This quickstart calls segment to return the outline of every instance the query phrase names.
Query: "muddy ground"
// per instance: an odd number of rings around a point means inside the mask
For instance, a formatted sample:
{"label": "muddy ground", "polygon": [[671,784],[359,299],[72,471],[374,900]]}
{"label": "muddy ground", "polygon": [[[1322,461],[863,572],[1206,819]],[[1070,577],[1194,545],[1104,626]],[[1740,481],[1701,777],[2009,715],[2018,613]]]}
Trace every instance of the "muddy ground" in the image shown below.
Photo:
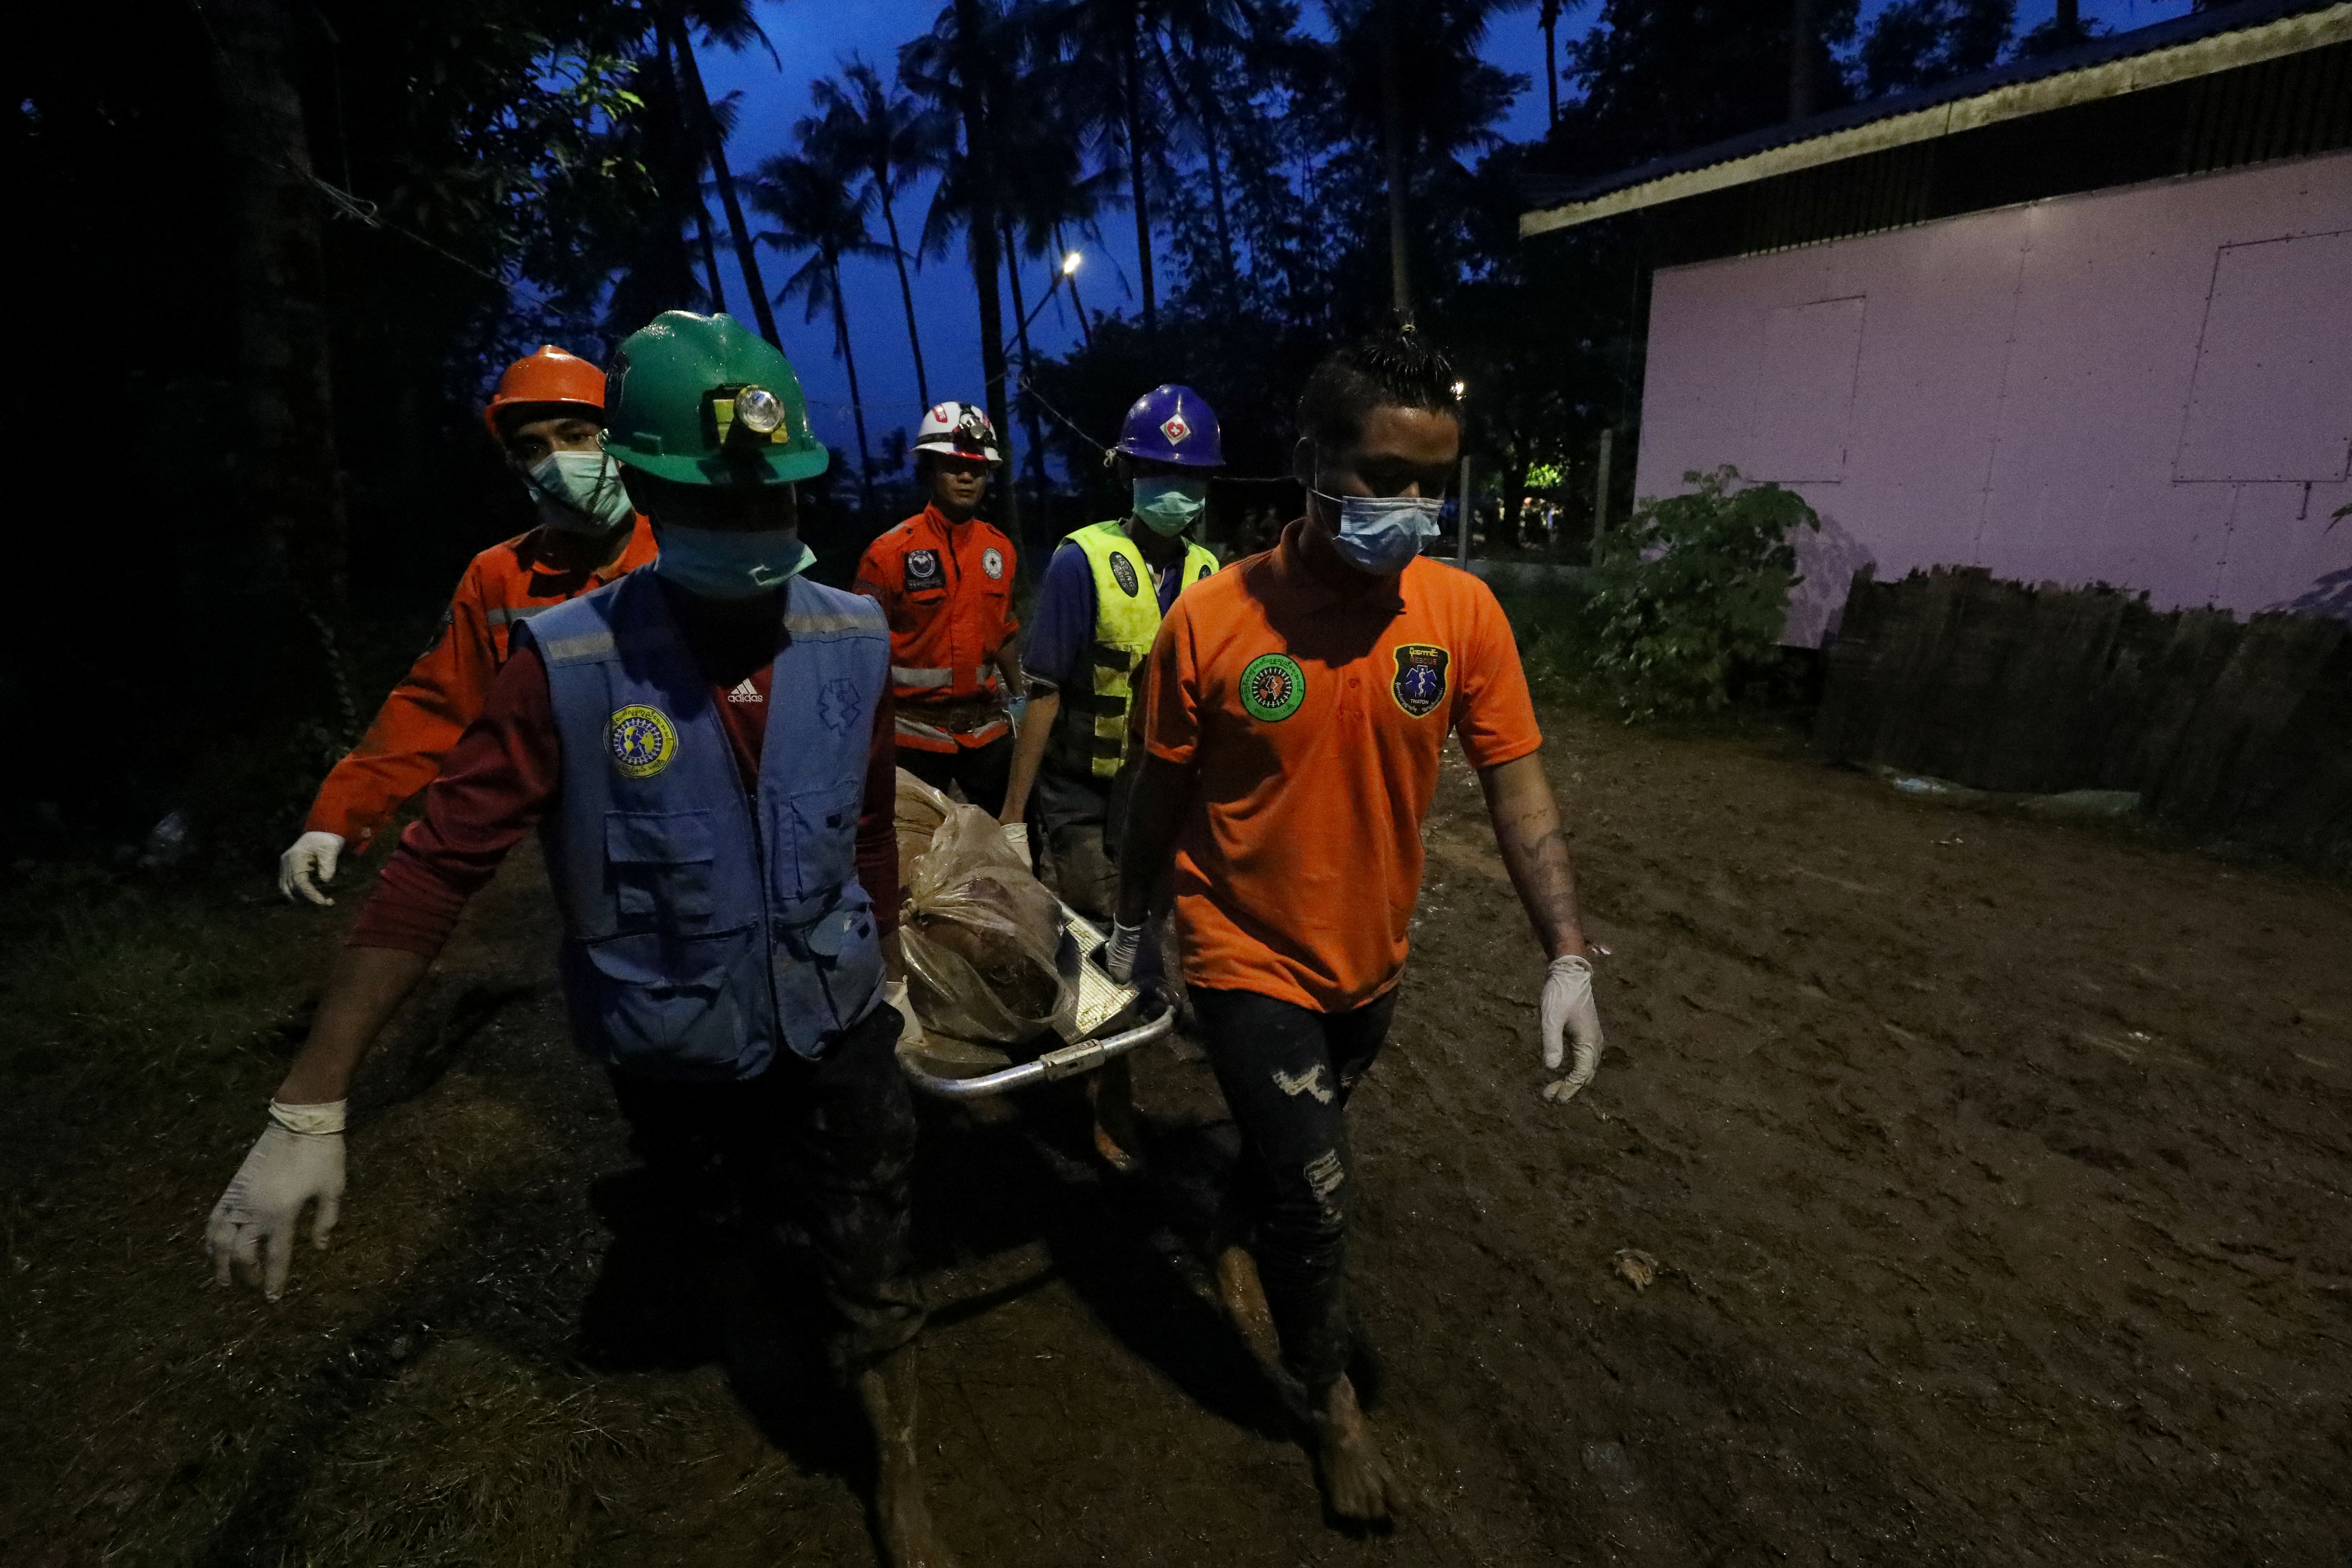
{"label": "muddy ground", "polygon": [[[1611,1048],[1595,1087],[1566,1108],[1539,1100],[1533,1003],[1541,971],[1462,766],[1448,765],[1397,1033],[1353,1110],[1362,1194],[1352,1273],[1379,1419],[1423,1503],[1387,1537],[1331,1531],[1281,1411],[1200,1292],[1200,1193],[1226,1139],[1206,1069],[1155,1050],[1139,1073],[1157,1176],[1118,1183],[1085,1158],[1083,1110],[1055,1089],[993,1121],[934,1109],[922,1159],[922,1265],[940,1307],[924,1347],[932,1503],[971,1563],[2345,1563],[2352,1511],[2352,889],[2095,829],[1948,810],[1820,764],[1780,731],[1671,737],[1559,711],[1548,756],[1575,823]],[[842,1409],[798,1357],[786,1280],[738,1279],[715,1309],[642,1201],[604,1086],[565,1046],[535,867],[518,864],[486,898],[364,1083],[342,1227],[278,1305],[212,1288],[198,1251],[204,1215],[239,1158],[301,1020],[266,985],[251,1005],[253,1043],[207,1088],[112,1117],[104,1064],[88,1066],[14,1156],[0,1303],[0,1560],[12,1565],[299,1563],[864,1564],[872,1552]],[[358,900],[324,916],[251,903],[235,916],[304,975]],[[1646,1289],[1613,1266],[1628,1247],[1657,1260]]]}

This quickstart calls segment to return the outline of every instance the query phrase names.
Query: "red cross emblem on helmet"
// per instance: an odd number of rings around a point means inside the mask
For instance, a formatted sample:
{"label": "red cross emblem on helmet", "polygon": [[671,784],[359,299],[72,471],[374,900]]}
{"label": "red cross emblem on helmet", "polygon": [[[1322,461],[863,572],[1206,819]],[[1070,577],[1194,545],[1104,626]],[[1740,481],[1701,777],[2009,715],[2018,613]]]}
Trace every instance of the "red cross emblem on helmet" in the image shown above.
{"label": "red cross emblem on helmet", "polygon": [[1191,426],[1185,420],[1180,408],[1160,425],[1160,430],[1171,445],[1181,445],[1191,433]]}

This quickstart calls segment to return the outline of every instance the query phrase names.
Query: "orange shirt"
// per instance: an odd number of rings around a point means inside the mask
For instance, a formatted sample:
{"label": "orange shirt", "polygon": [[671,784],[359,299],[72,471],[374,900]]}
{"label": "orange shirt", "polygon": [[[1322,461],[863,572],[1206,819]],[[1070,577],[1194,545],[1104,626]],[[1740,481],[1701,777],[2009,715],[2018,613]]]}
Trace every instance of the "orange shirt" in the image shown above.
{"label": "orange shirt", "polygon": [[1488,587],[1475,577],[1423,557],[1365,594],[1349,596],[1317,581],[1298,556],[1300,522],[1291,523],[1278,547],[1188,587],[1169,612],[1151,653],[1148,750],[1164,761],[1197,766],[1194,801],[1177,840],[1173,883],[1188,984],[1257,993],[1328,1013],[1359,1007],[1393,986],[1404,963],[1424,859],[1420,829],[1434,792],[1444,734],[1454,730],[1472,765],[1489,768],[1533,753],[1542,742],[1510,626]]}
{"label": "orange shirt", "polygon": [[511,625],[653,562],[657,552],[649,524],[639,515],[628,542],[612,566],[592,573],[561,571],[548,559],[544,530],[535,529],[477,554],[462,575],[435,640],[386,700],[359,744],[330,772],[315,800],[304,828],[338,834],[352,846],[363,846],[411,797],[436,778],[443,758],[482,710],[491,679],[508,657]]}
{"label": "orange shirt", "polygon": [[877,599],[886,612],[892,640],[892,674],[899,746],[944,753],[990,743],[1011,728],[992,658],[1019,633],[1011,601],[1017,556],[1008,537],[978,517],[953,524],[933,505],[877,538],[861,558],[853,590]]}

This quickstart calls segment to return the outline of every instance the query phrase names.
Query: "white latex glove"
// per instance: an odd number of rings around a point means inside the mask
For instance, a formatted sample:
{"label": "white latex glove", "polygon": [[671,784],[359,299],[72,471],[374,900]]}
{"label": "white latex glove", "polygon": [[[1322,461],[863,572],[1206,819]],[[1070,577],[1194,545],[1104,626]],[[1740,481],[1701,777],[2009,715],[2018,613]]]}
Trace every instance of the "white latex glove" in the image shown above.
{"label": "white latex glove", "polygon": [[1114,919],[1112,931],[1101,955],[1102,966],[1112,980],[1123,985],[1131,983],[1146,930],[1141,926],[1129,927],[1119,923]]}
{"label": "white latex glove", "polygon": [[278,889],[290,902],[298,896],[318,906],[331,906],[335,900],[320,891],[316,883],[332,881],[346,841],[340,835],[316,830],[303,832],[289,848],[281,855]]}
{"label": "white latex glove", "polygon": [[1573,1041],[1573,1066],[1567,1077],[1549,1085],[1542,1092],[1545,1100],[1564,1104],[1592,1079],[1600,1063],[1603,1043],[1602,1031],[1591,993],[1591,964],[1582,955],[1570,954],[1554,959],[1549,965],[1539,1004],[1543,1066],[1549,1071],[1559,1068],[1566,1055],[1565,1042]]}
{"label": "white latex glove", "polygon": [[312,1226],[312,1245],[323,1250],[337,1219],[345,1182],[345,1155],[342,1133],[345,1102],[287,1107],[272,1101],[269,1122],[212,1212],[205,1242],[219,1285],[231,1284],[232,1276],[261,1285],[268,1299],[275,1301],[285,1288],[300,1214],[315,1198],[317,1206]]}
{"label": "white latex glove", "polygon": [[923,1026],[912,1007],[908,982],[888,980],[884,985],[884,998],[887,1004],[898,1011],[902,1018],[901,1032],[898,1043],[900,1047],[916,1047],[923,1044],[924,1035]]}
{"label": "white latex glove", "polygon": [[1015,822],[1003,825],[1001,830],[1006,843],[1021,858],[1024,866],[1034,869],[1034,864],[1029,843],[1027,823]]}

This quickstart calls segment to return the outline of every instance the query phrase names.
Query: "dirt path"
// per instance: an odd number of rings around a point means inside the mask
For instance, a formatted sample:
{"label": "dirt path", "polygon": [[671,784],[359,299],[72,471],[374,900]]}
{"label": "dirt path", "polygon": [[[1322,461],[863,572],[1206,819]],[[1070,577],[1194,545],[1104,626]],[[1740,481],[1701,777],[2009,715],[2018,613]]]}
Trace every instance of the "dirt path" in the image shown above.
{"label": "dirt path", "polygon": [[[2352,899],[2346,889],[2070,828],[1921,805],[1812,763],[1785,736],[1665,738],[1558,712],[1550,756],[1577,825],[1612,1048],[1595,1088],[1565,1109],[1538,1100],[1533,1000],[1540,971],[1464,771],[1449,765],[1399,1028],[1353,1112],[1364,1203],[1352,1269],[1386,1428],[1424,1503],[1391,1537],[1360,1542],[1324,1527],[1308,1468],[1246,1361],[1202,1301],[1193,1257],[1206,1173],[1228,1144],[1205,1069],[1155,1053],[1141,1074],[1158,1179],[1109,1184],[1084,1159],[1078,1107],[1052,1096],[1005,1118],[930,1115],[923,1165],[922,1258],[942,1307],[925,1344],[935,1504],[971,1563],[2342,1563],[2352,1531]],[[298,1563],[865,1563],[872,1559],[837,1407],[806,1374],[751,1279],[714,1312],[638,1200],[604,1086],[570,1054],[544,966],[545,906],[523,865],[480,902],[427,1000],[371,1075],[342,1231],[276,1309],[204,1281],[196,1237],[274,1071],[108,1142],[11,1221],[0,1421],[0,1560],[11,1564]],[[1612,1272],[1623,1247],[1658,1261],[1646,1290]]]}

